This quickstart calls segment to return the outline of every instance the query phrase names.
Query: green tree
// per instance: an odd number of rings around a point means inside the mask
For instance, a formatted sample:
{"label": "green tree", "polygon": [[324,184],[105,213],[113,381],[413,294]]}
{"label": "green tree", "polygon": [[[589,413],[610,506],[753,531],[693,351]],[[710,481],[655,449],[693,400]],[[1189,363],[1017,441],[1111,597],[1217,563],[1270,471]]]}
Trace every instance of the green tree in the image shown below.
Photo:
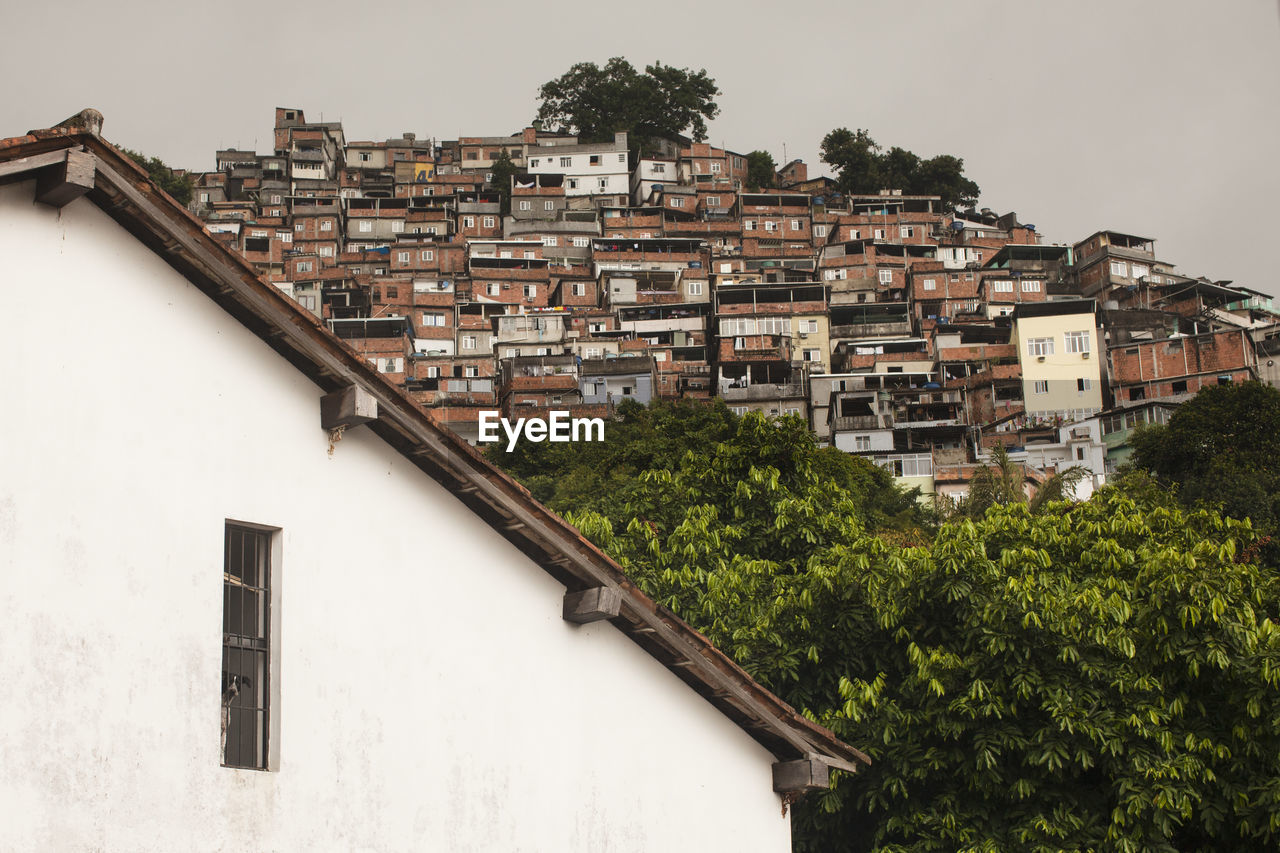
{"label": "green tree", "polygon": [[861,530],[856,500],[809,477],[791,443],[747,417],[733,445],[646,478],[650,485],[617,519],[586,512],[572,520],[620,561],[643,589],[694,623],[772,690],[872,756],[873,764],[796,810],[796,849],[817,851],[1092,850],[1162,851],[1275,849],[1280,829],[1280,637],[1275,573],[1249,561],[1250,527],[1209,512],[1142,504],[1114,489],[1057,513],[1034,516],[1022,502],[995,507],[982,520],[945,526],[929,547],[903,549]]}
{"label": "green tree", "polygon": [[500,193],[500,213],[504,216],[511,212],[512,179],[519,169],[504,148],[494,160],[490,170],[491,175],[489,185]]}
{"label": "green tree", "polygon": [[757,190],[775,188],[777,181],[777,167],[772,155],[766,151],[757,150],[750,152],[747,156],[747,169],[746,186],[752,189]]}
{"label": "green tree", "polygon": [[1225,513],[1236,518],[1250,518],[1261,529],[1274,534],[1280,524],[1280,391],[1263,383],[1253,381],[1236,384],[1207,386],[1175,411],[1168,424],[1140,428],[1131,439],[1134,450],[1130,465],[1151,472],[1163,486],[1176,488],[1179,498],[1188,506],[1202,502],[1220,505]]}
{"label": "green tree", "polygon": [[1004,446],[998,443],[990,451],[991,463],[980,466],[971,480],[969,494],[957,505],[957,513],[973,518],[981,518],[990,507],[1021,503],[1026,503],[1033,513],[1044,511],[1053,502],[1068,500],[1079,483],[1089,474],[1083,466],[1071,466],[1055,472],[1036,485],[1029,496],[1026,488],[1027,470],[1024,464],[1012,460]]}
{"label": "green tree", "polygon": [[539,91],[541,102],[536,118],[550,129],[574,133],[589,142],[611,141],[615,132],[626,131],[629,135],[629,146],[633,152],[648,151],[652,140],[689,134],[696,141],[704,141],[707,135],[706,121],[718,115],[720,109],[713,99],[721,92],[705,70],[692,71],[658,63],[647,66],[641,74],[625,58],[613,57],[602,67],[586,62],[575,64],[563,75],[542,85]]}
{"label": "green tree", "polygon": [[881,172],[880,146],[870,137],[868,130],[860,129],[854,132],[844,128],[839,128],[828,133],[820,143],[821,160],[838,170],[837,186],[844,193],[874,193],[883,187]]}
{"label": "green tree", "polygon": [[194,189],[194,183],[190,175],[178,175],[159,158],[147,156],[139,152],[124,147],[119,150],[148,171],[151,180],[183,206],[190,204]]}
{"label": "green tree", "polygon": [[851,131],[846,128],[839,128],[828,133],[821,143],[821,159],[838,171],[837,183],[842,192],[862,194],[875,193],[884,188],[901,189],[911,194],[939,195],[944,205],[952,207],[976,202],[980,191],[978,185],[963,175],[963,160],[950,155],[940,155],[925,161],[909,150],[896,147],[883,151],[866,130]]}

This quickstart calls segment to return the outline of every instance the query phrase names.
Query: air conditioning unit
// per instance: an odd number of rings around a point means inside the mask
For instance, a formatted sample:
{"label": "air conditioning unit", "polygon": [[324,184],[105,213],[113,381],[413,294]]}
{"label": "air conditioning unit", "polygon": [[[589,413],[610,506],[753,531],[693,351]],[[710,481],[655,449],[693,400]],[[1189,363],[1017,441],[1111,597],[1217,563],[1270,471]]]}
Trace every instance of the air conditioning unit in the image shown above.
{"label": "air conditioning unit", "polygon": [[1087,351],[1086,351],[1082,353],[1082,358],[1086,360],[1090,358],[1091,354]]}

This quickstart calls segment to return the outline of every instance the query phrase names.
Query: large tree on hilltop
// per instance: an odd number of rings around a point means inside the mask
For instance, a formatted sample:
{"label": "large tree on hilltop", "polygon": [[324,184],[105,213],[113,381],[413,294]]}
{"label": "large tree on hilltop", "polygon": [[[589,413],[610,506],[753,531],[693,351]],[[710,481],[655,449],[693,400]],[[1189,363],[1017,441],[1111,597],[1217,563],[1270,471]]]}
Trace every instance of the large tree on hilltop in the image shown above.
{"label": "large tree on hilltop", "polygon": [[705,70],[692,71],[658,63],[647,66],[641,74],[625,58],[613,57],[602,67],[590,62],[577,63],[561,76],[542,85],[539,91],[541,102],[536,118],[548,129],[578,134],[586,142],[611,141],[616,132],[627,131],[632,151],[646,150],[648,140],[689,135],[696,141],[704,141],[707,135],[707,121],[719,114],[719,108],[714,99],[721,92]]}
{"label": "large tree on hilltop", "polygon": [[873,194],[882,189],[900,189],[909,194],[940,196],[944,204],[951,208],[976,201],[980,191],[978,185],[963,175],[963,160],[951,155],[941,155],[925,160],[907,149],[895,147],[884,152],[866,130],[851,131],[847,128],[838,128],[827,134],[821,144],[821,160],[838,170],[838,185],[842,192],[858,194]]}

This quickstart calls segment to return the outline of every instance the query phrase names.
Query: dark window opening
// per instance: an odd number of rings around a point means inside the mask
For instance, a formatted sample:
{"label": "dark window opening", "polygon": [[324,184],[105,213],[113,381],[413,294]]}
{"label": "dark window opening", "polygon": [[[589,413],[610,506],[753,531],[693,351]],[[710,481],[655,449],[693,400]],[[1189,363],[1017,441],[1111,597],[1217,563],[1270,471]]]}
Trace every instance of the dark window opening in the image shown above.
{"label": "dark window opening", "polygon": [[1187,391],[1187,383],[1184,379],[1180,381],[1175,381],[1171,383],[1171,393],[1175,394],[1186,393]]}
{"label": "dark window opening", "polygon": [[1129,390],[1129,400],[1134,401],[1145,399],[1145,389],[1136,387]]}
{"label": "dark window opening", "polygon": [[270,594],[270,532],[228,523],[224,530],[224,599],[221,714],[222,765],[252,769],[267,769]]}

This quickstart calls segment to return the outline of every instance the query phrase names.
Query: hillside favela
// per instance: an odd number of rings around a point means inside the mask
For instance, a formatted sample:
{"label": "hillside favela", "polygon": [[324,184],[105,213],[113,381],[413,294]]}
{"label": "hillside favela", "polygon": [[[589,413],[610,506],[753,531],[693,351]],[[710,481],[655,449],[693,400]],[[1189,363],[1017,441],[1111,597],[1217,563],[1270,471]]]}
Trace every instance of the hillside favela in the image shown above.
{"label": "hillside favela", "polygon": [[507,136],[347,140],[342,123],[309,121],[302,108],[276,108],[272,151],[218,150],[215,171],[195,174],[190,209],[217,235],[447,426],[474,442],[480,412],[496,410],[513,421],[565,410],[575,417],[611,417],[623,401],[722,399],[732,412],[801,417],[822,443],[865,457],[926,497],[961,498],[996,445],[1021,466],[1030,487],[1070,465],[1088,472],[1073,483],[1074,497],[1085,498],[1126,460],[1134,427],[1166,421],[1174,407],[1206,386],[1279,378],[1280,317],[1267,294],[1180,269],[1159,251],[1156,237],[1100,229],[1063,244],[1044,241],[1030,217],[891,187],[844,193],[836,179],[812,176],[801,160],[751,171],[758,155],[679,138],[646,140],[642,152],[624,131],[602,143],[528,126]]}

